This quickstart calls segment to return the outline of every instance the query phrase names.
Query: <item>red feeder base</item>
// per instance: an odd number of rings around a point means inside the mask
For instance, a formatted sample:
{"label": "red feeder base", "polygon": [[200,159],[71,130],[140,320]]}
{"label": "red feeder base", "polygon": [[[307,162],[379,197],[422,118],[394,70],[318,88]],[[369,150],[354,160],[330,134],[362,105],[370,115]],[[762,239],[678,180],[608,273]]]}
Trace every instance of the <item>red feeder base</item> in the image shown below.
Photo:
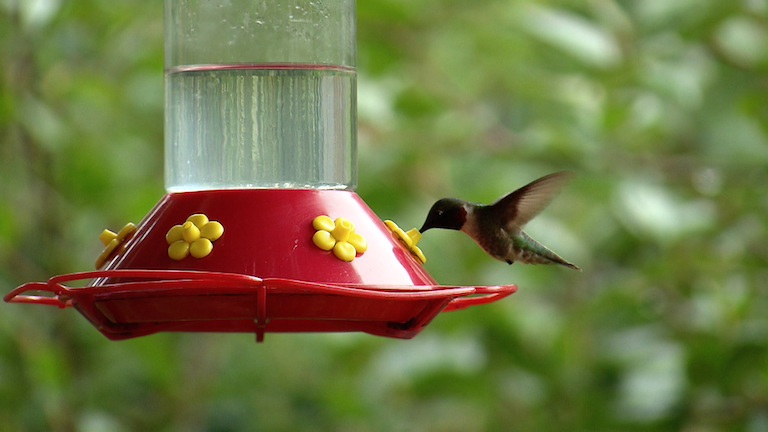
{"label": "red feeder base", "polygon": [[[497,300],[515,292],[515,285],[487,287],[438,286],[405,245],[400,242],[353,191],[259,189],[238,189],[176,193],[167,194],[107,260],[105,270],[57,276],[45,283],[30,283],[20,286],[5,296],[5,301],[44,304],[75,308],[109,339],[118,340],[167,331],[253,332],[260,342],[266,332],[304,332],[361,331],[377,335],[400,338],[412,338],[439,313]],[[367,243],[367,249],[355,254],[351,261],[341,260],[331,251],[322,250],[313,241],[313,219],[321,215],[347,218]],[[223,227],[224,233],[208,244],[213,246],[206,255],[194,251],[188,256],[169,254],[169,229],[183,223],[193,214],[203,214]],[[67,287],[63,283],[92,278],[88,286],[80,288]],[[54,296],[22,295],[33,290],[50,291]],[[193,244],[195,227],[183,239]]]}

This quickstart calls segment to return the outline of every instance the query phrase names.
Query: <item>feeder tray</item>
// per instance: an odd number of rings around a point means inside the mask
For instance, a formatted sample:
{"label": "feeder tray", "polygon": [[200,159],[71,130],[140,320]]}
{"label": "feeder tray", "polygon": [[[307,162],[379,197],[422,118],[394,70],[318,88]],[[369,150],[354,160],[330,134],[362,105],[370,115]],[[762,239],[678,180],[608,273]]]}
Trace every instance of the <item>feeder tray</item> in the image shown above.
{"label": "feeder tray", "polygon": [[[27,283],[5,295],[5,302],[41,304],[75,308],[109,339],[118,340],[147,335],[161,331],[251,332],[262,342],[265,332],[321,332],[360,331],[381,336],[408,339],[419,333],[438,313],[496,301],[514,292],[515,285],[482,287],[438,285],[423,268],[417,254],[380,220],[354,192],[333,190],[235,189],[168,193],[133,231],[105,243],[116,244],[101,270],[56,276],[45,283]],[[222,226],[224,233],[212,241],[208,255],[199,256],[171,257],[168,237],[172,228],[185,222],[191,215],[203,215]],[[312,239],[318,230],[312,223],[319,216],[342,217],[354,224],[354,232],[366,240],[367,248],[349,261],[319,247]],[[90,280],[85,287],[69,287],[64,284],[79,280]],[[53,295],[29,295],[34,291],[48,292]]]}

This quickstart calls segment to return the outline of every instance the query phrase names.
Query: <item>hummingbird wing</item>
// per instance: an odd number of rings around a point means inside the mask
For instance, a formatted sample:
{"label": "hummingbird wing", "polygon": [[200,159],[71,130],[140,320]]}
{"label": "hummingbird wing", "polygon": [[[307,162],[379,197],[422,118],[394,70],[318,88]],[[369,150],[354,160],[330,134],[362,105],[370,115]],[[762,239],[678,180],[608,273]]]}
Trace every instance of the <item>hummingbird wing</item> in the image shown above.
{"label": "hummingbird wing", "polygon": [[556,172],[537,179],[494,202],[491,206],[501,219],[505,221],[504,225],[508,232],[513,232],[521,228],[543,210],[551,201],[572,175],[570,172]]}

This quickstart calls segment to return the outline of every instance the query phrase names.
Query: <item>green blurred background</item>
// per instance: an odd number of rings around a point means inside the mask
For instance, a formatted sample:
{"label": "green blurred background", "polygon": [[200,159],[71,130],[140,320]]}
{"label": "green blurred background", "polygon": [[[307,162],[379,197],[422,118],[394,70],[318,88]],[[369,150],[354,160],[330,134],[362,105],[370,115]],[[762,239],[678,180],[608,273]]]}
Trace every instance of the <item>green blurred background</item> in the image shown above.
{"label": "green blurred background", "polygon": [[[572,430],[767,431],[768,421],[768,3],[763,0],[504,0],[360,0],[358,5],[359,193],[380,217],[395,220],[406,229],[421,224],[432,201],[448,195],[486,203],[548,172],[569,168],[579,174],[545,212],[529,224],[527,232],[585,270],[581,274],[562,267],[506,265],[489,258],[460,232],[430,231],[421,243],[431,275],[444,284],[519,284],[519,291],[501,302],[440,315],[413,341],[392,340],[363,334],[269,334],[260,346],[250,334],[163,334],[110,343],[74,310],[0,303],[0,431],[429,431]],[[0,292],[54,275],[91,269],[101,247],[97,237],[103,228],[119,229],[128,221],[138,222],[163,194],[163,147],[162,2],[158,0],[0,0]]]}

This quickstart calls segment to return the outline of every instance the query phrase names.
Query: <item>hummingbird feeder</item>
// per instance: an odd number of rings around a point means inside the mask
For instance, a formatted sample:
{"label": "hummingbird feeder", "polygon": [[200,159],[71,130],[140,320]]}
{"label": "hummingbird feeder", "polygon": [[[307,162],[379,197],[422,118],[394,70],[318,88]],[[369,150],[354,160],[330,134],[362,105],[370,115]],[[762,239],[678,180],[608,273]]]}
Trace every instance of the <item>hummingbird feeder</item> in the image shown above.
{"label": "hummingbird feeder", "polygon": [[[109,339],[120,340],[164,331],[251,332],[262,342],[265,332],[317,332],[360,331],[387,337],[412,338],[439,313],[495,301],[516,291],[516,286],[442,286],[423,269],[425,258],[418,246],[419,230],[403,231],[391,221],[381,221],[356,193],[356,127],[355,0],[227,1],[165,0],[165,180],[167,192],[138,225],[128,224],[117,232],[105,230],[99,237],[105,247],[96,261],[97,270],[56,276],[45,282],[26,283],[7,294],[4,301],[75,308]],[[84,287],[73,287],[66,284],[75,280],[88,281]]]}

